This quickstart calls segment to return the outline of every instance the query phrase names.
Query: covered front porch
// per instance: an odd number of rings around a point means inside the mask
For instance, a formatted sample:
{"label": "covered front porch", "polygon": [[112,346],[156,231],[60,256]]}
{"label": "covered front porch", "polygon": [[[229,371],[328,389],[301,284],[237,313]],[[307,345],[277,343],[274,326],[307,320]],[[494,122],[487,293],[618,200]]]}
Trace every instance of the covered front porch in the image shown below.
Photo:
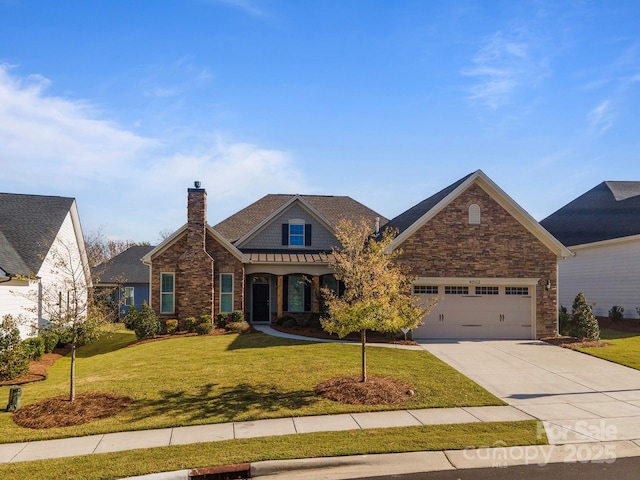
{"label": "covered front porch", "polygon": [[245,317],[251,324],[269,324],[284,316],[291,316],[299,320],[308,320],[312,314],[320,311],[321,299],[321,288],[326,286],[339,292],[339,284],[328,265],[328,254],[300,254],[289,253],[280,255],[268,254],[251,254],[251,263],[245,267],[246,279],[246,295]]}

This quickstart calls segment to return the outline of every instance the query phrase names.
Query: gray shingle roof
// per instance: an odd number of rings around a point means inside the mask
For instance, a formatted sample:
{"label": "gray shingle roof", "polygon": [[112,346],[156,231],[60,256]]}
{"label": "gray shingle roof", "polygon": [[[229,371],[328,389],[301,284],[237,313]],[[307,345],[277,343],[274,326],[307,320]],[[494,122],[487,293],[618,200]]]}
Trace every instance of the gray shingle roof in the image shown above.
{"label": "gray shingle roof", "polygon": [[386,225],[386,227],[397,229],[400,234],[421,218],[441,201],[469,178],[473,174],[473,172],[435,194],[407,210],[389,221]]}
{"label": "gray shingle roof", "polygon": [[140,283],[149,284],[149,266],[142,263],[141,258],[147,254],[155,248],[154,246],[133,246],[108,261],[98,265],[92,268],[92,277],[102,283],[124,283],[129,284]]}
{"label": "gray shingle roof", "polygon": [[66,197],[0,193],[0,267],[12,275],[19,274],[24,275],[37,274],[48,251],[65,218],[73,205],[74,199]]}
{"label": "gray shingle roof", "polygon": [[[296,195],[284,194],[268,194],[252,204],[214,226],[215,230],[232,243],[241,238],[273,213],[292,199]],[[347,196],[300,195],[313,207],[332,224],[336,225],[342,217],[356,220],[362,217],[374,219],[379,216],[381,225],[386,223],[387,219],[364,205]]]}
{"label": "gray shingle roof", "polygon": [[640,182],[620,181],[603,182],[541,221],[541,225],[565,245],[572,246],[625,237],[640,234]]}

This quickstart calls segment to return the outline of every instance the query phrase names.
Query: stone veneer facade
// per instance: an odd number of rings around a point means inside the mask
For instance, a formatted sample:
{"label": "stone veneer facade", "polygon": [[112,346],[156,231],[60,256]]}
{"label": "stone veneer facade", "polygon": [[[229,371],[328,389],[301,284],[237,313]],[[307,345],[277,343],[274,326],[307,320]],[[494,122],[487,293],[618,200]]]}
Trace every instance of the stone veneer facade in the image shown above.
{"label": "stone veneer facade", "polygon": [[[174,318],[182,322],[189,317],[199,317],[203,315],[215,316],[220,310],[220,273],[234,273],[234,310],[244,310],[244,267],[241,261],[218,242],[216,238],[208,232],[206,222],[206,193],[204,189],[195,188],[188,191],[188,219],[186,232],[172,244],[152,258],[151,299],[153,309],[162,320]],[[175,277],[174,293],[175,311],[171,313],[160,313],[160,281],[162,273],[174,273]]]}
{"label": "stone veneer facade", "polygon": [[[410,267],[412,274],[421,277],[529,278],[540,278],[536,291],[536,333],[538,338],[557,334],[557,256],[551,251],[477,184],[473,184],[400,245],[403,252],[399,260]],[[473,204],[480,205],[481,225],[469,224],[469,207]],[[547,291],[545,287],[547,280],[551,280],[551,288]]]}

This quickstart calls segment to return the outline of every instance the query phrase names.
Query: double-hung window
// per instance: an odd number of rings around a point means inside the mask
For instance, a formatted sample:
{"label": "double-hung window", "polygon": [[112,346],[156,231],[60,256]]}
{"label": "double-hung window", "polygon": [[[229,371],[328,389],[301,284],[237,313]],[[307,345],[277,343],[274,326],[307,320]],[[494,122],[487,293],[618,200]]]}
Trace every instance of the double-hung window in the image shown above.
{"label": "double-hung window", "polygon": [[175,309],[175,277],[174,273],[161,273],[161,281],[160,302],[161,304],[160,313],[174,313]]}
{"label": "double-hung window", "polygon": [[234,277],[232,273],[220,273],[220,313],[229,313],[233,311],[233,277]]}
{"label": "double-hung window", "polygon": [[289,223],[289,246],[305,246],[305,223]]}
{"label": "double-hung window", "polygon": [[124,305],[130,307],[135,304],[134,295],[134,287],[124,287]]}

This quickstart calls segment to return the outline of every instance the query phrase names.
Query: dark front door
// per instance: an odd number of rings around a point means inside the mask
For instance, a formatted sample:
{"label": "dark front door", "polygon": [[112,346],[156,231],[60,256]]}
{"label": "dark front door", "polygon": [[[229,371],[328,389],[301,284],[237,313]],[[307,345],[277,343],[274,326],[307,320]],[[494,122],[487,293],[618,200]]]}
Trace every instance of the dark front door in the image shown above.
{"label": "dark front door", "polygon": [[269,284],[253,284],[252,299],[252,322],[270,322],[269,301]]}

